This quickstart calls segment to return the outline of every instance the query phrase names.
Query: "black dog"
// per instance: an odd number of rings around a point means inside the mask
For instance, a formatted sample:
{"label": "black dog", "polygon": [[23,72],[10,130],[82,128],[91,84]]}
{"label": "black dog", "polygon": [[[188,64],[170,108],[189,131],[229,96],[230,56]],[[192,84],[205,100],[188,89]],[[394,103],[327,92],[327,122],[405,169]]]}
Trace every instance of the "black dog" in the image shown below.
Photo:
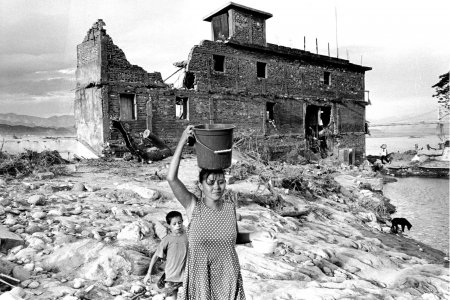
{"label": "black dog", "polygon": [[409,231],[410,230],[412,226],[409,221],[405,218],[393,218],[392,220],[391,233],[398,233],[399,227],[398,227],[400,224],[402,231],[403,233],[406,225]]}

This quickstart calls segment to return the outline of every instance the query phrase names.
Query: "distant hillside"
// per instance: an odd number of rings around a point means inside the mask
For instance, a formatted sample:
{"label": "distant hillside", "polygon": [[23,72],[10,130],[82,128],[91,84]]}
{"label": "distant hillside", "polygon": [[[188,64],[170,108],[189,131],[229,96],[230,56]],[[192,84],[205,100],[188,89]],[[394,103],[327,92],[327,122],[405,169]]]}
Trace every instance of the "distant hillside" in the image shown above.
{"label": "distant hillside", "polygon": [[70,127],[50,127],[34,126],[14,125],[0,124],[0,136],[15,136],[19,137],[26,136],[57,136],[61,137],[66,136],[76,136],[76,131],[74,126]]}
{"label": "distant hillside", "polygon": [[9,125],[15,126],[20,125],[31,127],[35,127],[35,126],[52,128],[71,127],[75,126],[75,120],[73,115],[52,116],[52,117],[45,118],[33,116],[14,114],[16,113],[5,113],[7,114],[0,113],[0,124]]}
{"label": "distant hillside", "polygon": [[[438,134],[437,125],[433,124],[427,125],[415,125],[393,126],[368,126],[372,137],[403,136],[411,136],[418,137],[436,135]],[[448,135],[448,127],[445,126],[444,133]]]}

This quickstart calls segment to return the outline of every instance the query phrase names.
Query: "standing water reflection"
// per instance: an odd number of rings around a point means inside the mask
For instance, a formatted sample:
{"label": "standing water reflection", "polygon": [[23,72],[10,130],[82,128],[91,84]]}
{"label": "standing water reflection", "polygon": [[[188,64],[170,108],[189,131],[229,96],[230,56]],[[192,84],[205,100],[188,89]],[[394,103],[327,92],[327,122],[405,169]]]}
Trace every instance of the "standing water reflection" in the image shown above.
{"label": "standing water reflection", "polygon": [[405,231],[409,236],[417,240],[425,243],[448,254],[449,250],[449,179],[426,178],[410,177],[408,178],[398,178],[398,182],[386,184],[384,188],[384,192],[385,196],[391,199],[391,203],[396,206],[397,212],[391,217],[403,217],[408,219],[413,226],[410,231]]}

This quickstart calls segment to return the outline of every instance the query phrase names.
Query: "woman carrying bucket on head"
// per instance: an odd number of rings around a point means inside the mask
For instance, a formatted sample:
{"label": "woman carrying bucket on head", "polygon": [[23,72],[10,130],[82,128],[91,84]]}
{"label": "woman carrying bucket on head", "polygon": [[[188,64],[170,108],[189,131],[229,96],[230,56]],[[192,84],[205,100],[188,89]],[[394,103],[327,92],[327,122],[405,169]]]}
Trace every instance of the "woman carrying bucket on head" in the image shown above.
{"label": "woman carrying bucket on head", "polygon": [[[235,244],[249,243],[253,239],[271,238],[271,233],[260,231],[249,233],[239,233],[238,228],[234,203],[223,199],[226,183],[223,169],[231,165],[231,143],[228,149],[213,150],[211,144],[206,143],[206,139],[201,140],[200,134],[213,135],[213,143],[215,147],[225,139],[232,140],[232,132],[233,126],[219,125],[204,125],[196,127],[190,125],[184,130],[173,156],[167,176],[168,181],[175,196],[185,209],[189,221],[188,232],[188,256],[185,269],[185,277],[183,283],[184,288],[181,294],[181,299],[194,299],[198,300],[209,299],[245,299],[242,279],[238,257],[235,248]],[[189,137],[196,137],[196,144],[197,154],[208,151],[217,152],[208,154],[202,153],[202,160],[198,157],[199,165],[203,166],[199,174],[199,183],[202,194],[199,199],[185,187],[178,177],[178,169],[183,148]],[[229,156],[229,165],[224,164],[228,159],[218,159],[219,164],[211,158],[225,153]],[[219,138],[222,134],[229,137]],[[202,129],[210,132],[201,133]],[[208,166],[215,169],[204,169]],[[205,159],[203,155],[210,157]]]}

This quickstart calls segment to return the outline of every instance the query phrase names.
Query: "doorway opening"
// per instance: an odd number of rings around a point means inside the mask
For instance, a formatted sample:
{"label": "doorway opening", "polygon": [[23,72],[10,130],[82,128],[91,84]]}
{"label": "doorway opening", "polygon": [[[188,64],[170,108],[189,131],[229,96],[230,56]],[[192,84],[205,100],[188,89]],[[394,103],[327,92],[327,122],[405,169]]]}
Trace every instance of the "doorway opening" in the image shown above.
{"label": "doorway opening", "polygon": [[329,140],[332,134],[331,123],[331,106],[325,106],[309,105],[306,107],[305,120],[305,136],[308,148],[315,153],[320,153],[323,158],[328,156],[329,144]]}

